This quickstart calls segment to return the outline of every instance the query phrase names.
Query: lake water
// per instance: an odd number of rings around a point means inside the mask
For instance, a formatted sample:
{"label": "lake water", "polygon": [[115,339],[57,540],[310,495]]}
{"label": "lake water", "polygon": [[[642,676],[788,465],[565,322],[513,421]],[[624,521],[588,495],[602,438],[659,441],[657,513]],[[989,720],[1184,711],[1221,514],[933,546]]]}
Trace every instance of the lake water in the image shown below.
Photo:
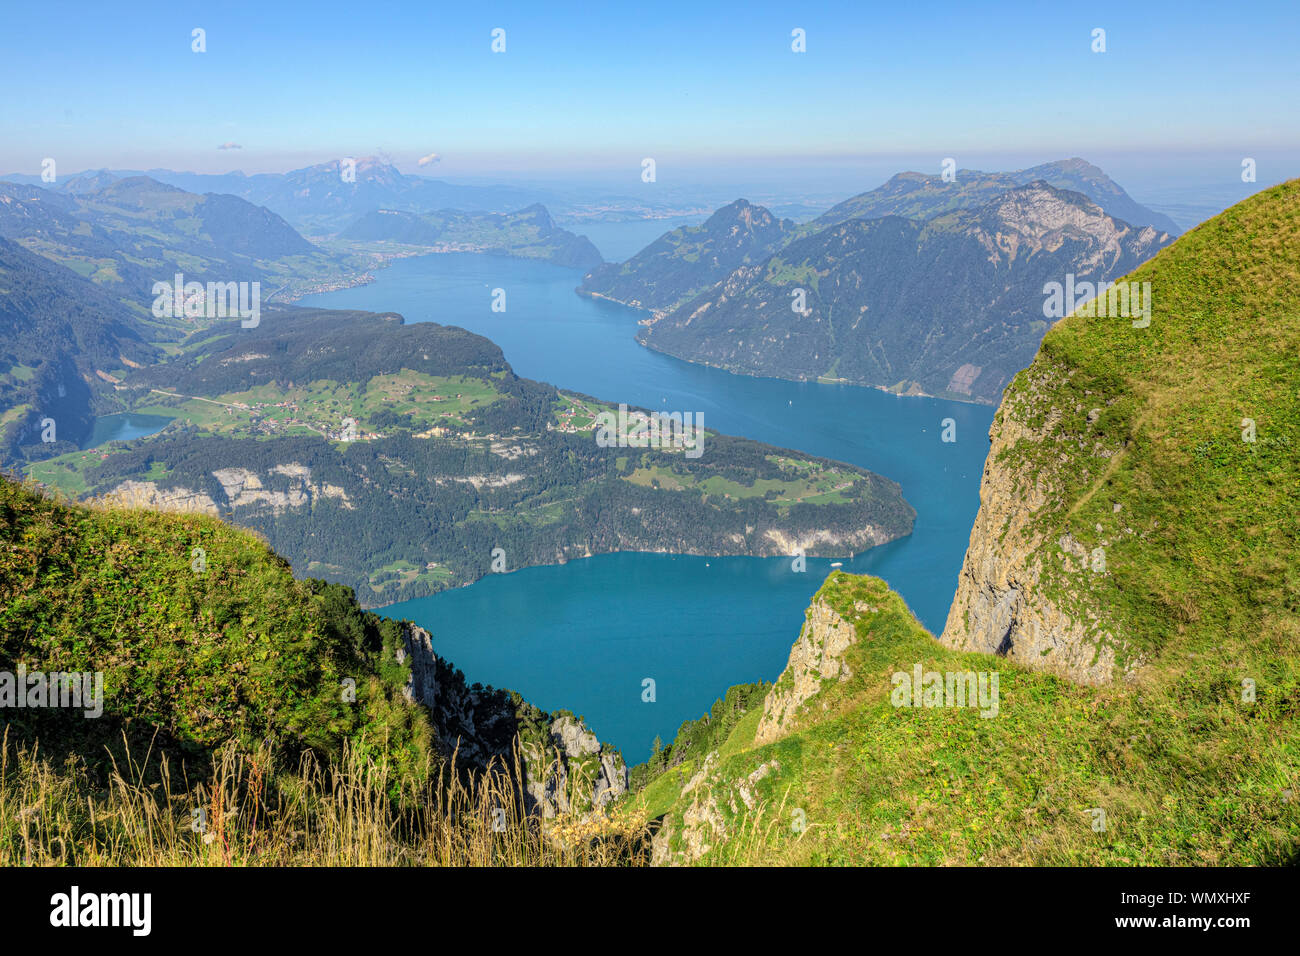
{"label": "lake water", "polygon": [[[496,341],[518,374],[609,400],[665,410],[703,413],[705,427],[863,466],[898,482],[918,514],[912,535],[845,562],[845,570],[878,575],[888,581],[932,632],[942,630],[975,515],[993,408],[929,399],[903,398],[872,389],[804,383],[734,375],[652,352],[633,340],[641,312],[576,296],[577,270],[509,258],[451,254],[405,259],[377,273],[375,284],[305,298],[304,305],[401,312],[408,322],[435,321],[468,329]],[[512,688],[543,709],[564,707],[584,716],[596,734],[622,748],[629,761],[643,760],[656,733],[669,742],[682,721],[701,715],[730,684],[778,677],[801,625],[808,600],[829,570],[829,561],[809,560],[806,574],[793,573],[789,559],[712,558],[621,553],[490,577],[468,587],[392,606],[380,613],[415,620],[433,633],[435,648],[475,681]],[[957,441],[945,444],[940,437],[944,418],[955,420]],[[494,288],[506,289],[506,313],[490,311]],[[642,679],[656,680],[656,702],[642,703]]]}
{"label": "lake water", "polygon": [[586,237],[592,242],[607,261],[620,262],[629,258],[665,233],[681,226],[697,225],[706,219],[707,215],[691,215],[652,220],[639,220],[624,222],[599,222],[567,221],[560,223],[563,228]]}
{"label": "lake water", "polygon": [[111,441],[124,441],[147,436],[162,430],[173,419],[169,417],[134,413],[124,413],[98,417],[94,423],[91,434],[81,446],[83,450],[93,448]]}

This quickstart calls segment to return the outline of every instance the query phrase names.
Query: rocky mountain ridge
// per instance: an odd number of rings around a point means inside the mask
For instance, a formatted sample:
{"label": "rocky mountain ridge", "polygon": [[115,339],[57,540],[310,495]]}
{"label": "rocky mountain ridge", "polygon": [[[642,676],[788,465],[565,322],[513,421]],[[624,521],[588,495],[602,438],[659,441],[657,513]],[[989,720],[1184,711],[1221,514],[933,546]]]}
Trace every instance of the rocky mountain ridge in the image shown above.
{"label": "rocky mountain ridge", "polygon": [[993,404],[1012,375],[1029,362],[1051,321],[1043,295],[1049,283],[1104,281],[1128,272],[1171,241],[1170,235],[1116,221],[1083,195],[1036,182],[1004,192],[980,208],[950,212],[924,222],[894,216],[848,220],[786,245],[768,259],[738,268],[708,292],[644,323],[638,341],[668,354],[741,373],[875,386],[902,394],[920,394]]}

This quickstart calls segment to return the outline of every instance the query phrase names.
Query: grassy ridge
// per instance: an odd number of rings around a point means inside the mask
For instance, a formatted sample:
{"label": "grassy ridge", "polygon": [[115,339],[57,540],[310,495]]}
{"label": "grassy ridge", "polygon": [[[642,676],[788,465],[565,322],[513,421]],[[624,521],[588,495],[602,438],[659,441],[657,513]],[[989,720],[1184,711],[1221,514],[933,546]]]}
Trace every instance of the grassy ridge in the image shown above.
{"label": "grassy ridge", "polygon": [[[985,655],[957,653],[937,645],[899,598],[880,580],[835,572],[817,594],[856,629],[857,641],[845,655],[854,676],[828,686],[808,705],[808,716],[794,732],[766,746],[754,747],[758,710],[751,711],[714,753],[702,784],[683,796],[682,790],[705,765],[701,754],[658,776],[621,808],[629,821],[664,817],[673,848],[682,849],[682,818],[712,801],[727,830],[709,836],[704,862],[717,864],[946,865],[1006,864],[1113,865],[1280,864],[1294,862],[1300,847],[1300,745],[1294,703],[1300,695],[1300,672],[1294,655],[1283,658],[1260,680],[1255,703],[1242,703],[1231,661],[1206,661],[1184,676],[1173,694],[1156,681],[1102,689],[1086,688]],[[911,671],[917,662],[927,671],[999,671],[999,714],[985,719],[973,708],[893,707],[891,674]],[[747,809],[736,785],[773,760],[780,767],[750,785],[756,806]],[[1097,809],[1105,812],[1105,830],[1094,831]]]}
{"label": "grassy ridge", "polygon": [[[853,677],[821,686],[794,732],[756,747],[757,718],[739,723],[709,761],[699,755],[652,780],[625,808],[630,817],[663,818],[676,851],[692,826],[706,862],[940,864],[1195,865],[1296,863],[1300,858],[1300,520],[1294,504],[1300,464],[1300,180],[1264,191],[1192,231],[1127,278],[1152,284],[1151,325],[1135,329],[1129,319],[1072,315],[1047,334],[1036,361],[1010,384],[992,430],[1015,437],[997,463],[1015,477],[1014,497],[1048,496],[1021,540],[1036,542],[1026,565],[1042,565],[1038,587],[1077,620],[1095,620],[1137,670],[1131,681],[1092,689],[997,658],[939,647],[882,581],[833,573],[817,596],[853,625],[857,641],[844,653]],[[969,708],[893,707],[891,675],[919,664],[927,671],[999,672],[1001,710],[991,719]],[[1067,533],[1087,551],[1105,548],[1105,570],[1084,574],[1065,570],[1059,543]]]}
{"label": "grassy ridge", "polygon": [[[1171,647],[1162,664],[1175,670],[1188,652],[1237,657],[1255,647],[1273,647],[1294,653],[1300,604],[1300,515],[1295,506],[1295,489],[1300,486],[1300,378],[1294,362],[1300,351],[1300,180],[1261,192],[1185,235],[1131,275],[1129,281],[1150,282],[1154,306],[1150,327],[1134,329],[1128,320],[1074,315],[1048,333],[1037,362],[1009,386],[994,429],[1009,417],[1034,429],[1048,428],[1048,441],[1018,443],[1005,453],[1007,464],[1029,484],[1044,475],[1056,492],[1036,517],[1033,529],[1054,539],[1067,531],[1089,551],[1104,544],[1108,574],[1066,579],[1059,563],[1045,562],[1045,585],[1081,611],[1102,610],[1131,654],[1152,660]],[[1094,443],[1110,455],[1103,462],[1092,453]],[[1100,413],[1090,431],[1085,420],[1094,408]]]}

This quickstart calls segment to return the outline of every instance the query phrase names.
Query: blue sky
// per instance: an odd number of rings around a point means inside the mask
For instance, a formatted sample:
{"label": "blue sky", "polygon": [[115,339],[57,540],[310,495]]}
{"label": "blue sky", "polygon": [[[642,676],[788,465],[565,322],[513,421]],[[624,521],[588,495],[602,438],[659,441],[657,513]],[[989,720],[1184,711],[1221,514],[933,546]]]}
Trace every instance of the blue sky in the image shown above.
{"label": "blue sky", "polygon": [[[38,172],[41,157],[55,156],[61,170],[162,166],[208,172],[282,170],[341,156],[386,153],[404,170],[415,170],[415,158],[436,152],[443,160],[425,171],[453,177],[624,168],[646,156],[724,171],[740,162],[825,162],[864,156],[957,156],[960,166],[995,166],[974,158],[994,153],[1034,160],[1131,152],[1300,156],[1300,3],[997,3],[704,4],[632,3],[601,11],[598,4],[376,3],[17,3],[8,5],[0,38],[0,172]],[[792,53],[790,33],[797,26],[807,33],[807,53]],[[193,27],[206,29],[207,53],[190,52]],[[506,53],[489,50],[493,27],[506,29]],[[1092,53],[1092,29],[1106,29],[1107,53]]]}

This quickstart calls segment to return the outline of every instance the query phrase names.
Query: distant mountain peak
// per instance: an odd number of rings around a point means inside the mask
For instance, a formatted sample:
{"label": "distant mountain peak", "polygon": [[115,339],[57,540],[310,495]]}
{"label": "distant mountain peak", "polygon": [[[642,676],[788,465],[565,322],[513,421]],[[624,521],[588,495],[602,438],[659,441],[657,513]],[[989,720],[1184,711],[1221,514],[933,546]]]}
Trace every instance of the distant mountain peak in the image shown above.
{"label": "distant mountain peak", "polygon": [[145,175],[137,175],[114,180],[101,191],[117,195],[124,195],[143,192],[170,193],[182,193],[186,191],[164,183]]}
{"label": "distant mountain peak", "polygon": [[106,169],[87,170],[66,181],[61,187],[64,192],[81,195],[97,192],[114,183],[119,181],[119,177]]}
{"label": "distant mountain peak", "polygon": [[959,169],[953,182],[945,182],[937,174],[929,175],[912,171],[900,172],[875,189],[852,197],[838,204],[813,222],[823,226],[853,218],[876,218],[891,214],[924,220],[962,208],[976,209],[1007,189],[1041,181],[1060,189],[1072,190],[1085,195],[1117,220],[1136,225],[1147,225],[1176,236],[1178,226],[1166,216],[1144,207],[1135,201],[1100,168],[1079,157],[1071,157],[1015,171],[999,172]]}
{"label": "distant mountain peak", "polygon": [[[1040,237],[1048,233],[1071,227],[1093,231],[1099,230],[1108,237],[1119,229],[1119,224],[1096,203],[1082,193],[1057,188],[1040,179],[1030,183],[1010,189],[973,213],[974,217],[986,223],[991,218],[1003,228],[1027,236]],[[1103,224],[1099,220],[1110,220]]]}
{"label": "distant mountain peak", "polygon": [[[391,186],[401,183],[404,178],[403,174],[393,165],[378,157],[369,156],[356,158],[354,170],[357,184],[364,183],[372,183],[384,186]],[[287,173],[288,178],[303,180],[336,179],[341,184],[352,185],[343,179],[344,159],[336,159]]]}
{"label": "distant mountain peak", "polygon": [[706,230],[730,227],[738,223],[750,230],[757,228],[768,229],[778,220],[766,207],[753,204],[746,199],[740,198],[716,210],[703,225]]}
{"label": "distant mountain peak", "polygon": [[1058,170],[1064,172],[1084,173],[1091,177],[1103,179],[1109,179],[1108,175],[1099,167],[1079,157],[1070,158],[1051,162],[1028,168],[1019,171],[1025,175],[1046,170]]}
{"label": "distant mountain peak", "polygon": [[541,226],[548,229],[554,227],[554,222],[549,211],[545,205],[539,202],[530,205],[517,211],[514,215],[521,218],[525,217],[533,219]]}

